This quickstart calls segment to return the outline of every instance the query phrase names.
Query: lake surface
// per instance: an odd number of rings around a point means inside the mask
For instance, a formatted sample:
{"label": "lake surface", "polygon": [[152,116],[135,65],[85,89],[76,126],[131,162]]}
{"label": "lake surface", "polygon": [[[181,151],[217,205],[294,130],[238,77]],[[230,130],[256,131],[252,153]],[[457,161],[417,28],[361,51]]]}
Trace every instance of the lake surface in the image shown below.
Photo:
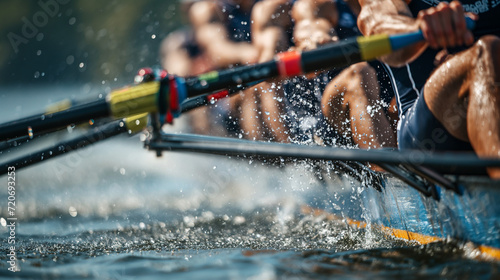
{"label": "lake surface", "polygon": [[[391,238],[374,228],[358,229],[341,220],[330,220],[327,215],[314,215],[303,213],[302,208],[311,197],[329,197],[323,183],[307,163],[299,162],[280,168],[255,161],[231,159],[223,157],[169,152],[159,158],[143,148],[139,137],[119,136],[81,150],[16,171],[16,211],[15,250],[18,261],[15,272],[9,271],[8,254],[12,245],[8,243],[9,229],[5,221],[0,227],[0,278],[55,279],[331,279],[500,279],[500,264],[480,257],[466,246],[450,241],[423,246]],[[42,93],[7,89],[0,91],[0,119],[4,121],[37,112],[46,105],[67,96],[73,89],[61,90],[43,89]],[[8,217],[7,176],[0,176],[0,218],[6,221]],[[169,131],[186,132],[183,120]],[[51,143],[65,137],[65,132],[45,141]],[[15,152],[0,155],[1,162],[7,157],[15,157]],[[338,191],[352,191],[340,185]],[[23,152],[26,147],[20,146],[16,152]],[[86,95],[93,96],[90,90],[85,90]]]}

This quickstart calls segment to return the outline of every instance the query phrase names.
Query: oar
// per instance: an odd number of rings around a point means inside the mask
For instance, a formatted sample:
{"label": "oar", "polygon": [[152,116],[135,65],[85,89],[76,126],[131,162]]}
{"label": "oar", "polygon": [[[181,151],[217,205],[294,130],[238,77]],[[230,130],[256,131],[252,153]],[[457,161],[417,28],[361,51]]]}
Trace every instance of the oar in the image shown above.
{"label": "oar", "polygon": [[[27,154],[18,157],[0,164],[0,175],[6,174],[8,167],[15,167],[17,170],[68,153],[116,136],[127,133],[131,135],[135,134],[143,130],[148,125],[147,113],[142,114],[114,121],[101,125],[94,126],[87,132],[73,139],[63,141],[49,147]],[[234,95],[245,88],[255,85],[249,84],[209,94],[198,96],[187,100],[181,104],[182,112],[187,112],[196,108],[209,104],[213,104],[222,99]],[[13,141],[21,141],[28,142],[29,137],[27,136],[20,139],[16,139],[0,143],[0,154],[5,150],[13,146]],[[58,105],[59,111],[63,103],[68,109],[72,105],[65,100]],[[53,106],[47,110],[57,111]]]}
{"label": "oar", "polygon": [[[34,135],[28,131],[28,134],[20,137],[8,140],[9,141],[0,142],[0,152],[9,149],[13,147],[17,147],[25,144],[29,142],[34,139]],[[77,104],[75,100],[65,99],[50,105],[45,109],[45,113],[39,114],[37,116],[44,114],[50,114],[61,111],[69,109]],[[95,124],[92,121],[91,124]],[[41,136],[39,133],[37,136]]]}
{"label": "oar", "polygon": [[6,174],[9,167],[14,167],[18,170],[24,167],[30,166],[76,150],[121,134],[129,133],[130,134],[134,134],[143,130],[147,125],[148,121],[148,117],[146,113],[126,118],[121,120],[117,120],[101,125],[93,127],[87,132],[75,138],[61,142],[46,148],[0,163],[0,175]]}
{"label": "oar", "polygon": [[181,105],[181,113],[187,112],[193,109],[206,105],[214,104],[220,100],[229,97],[233,96],[244,90],[249,87],[256,85],[264,81],[265,80],[254,82],[247,84],[243,85],[239,85],[235,87],[209,94],[201,95],[186,99]]}
{"label": "oar", "polygon": [[167,151],[190,151],[194,152],[246,157],[279,158],[322,160],[330,160],[349,161],[368,162],[376,164],[398,164],[435,167],[437,169],[444,167],[449,170],[451,167],[460,168],[471,168],[500,167],[500,159],[496,158],[478,158],[474,153],[429,152],[416,150],[412,151],[390,151],[378,149],[367,150],[359,149],[346,149],[335,147],[325,147],[253,141],[240,139],[197,135],[189,135],[168,134],[159,136],[160,138],[146,143],[147,147],[152,150]]}
{"label": "oar", "polygon": [[106,99],[102,99],[86,104],[79,105],[63,111],[50,114],[37,115],[0,125],[0,141],[6,140],[23,136],[29,133],[38,134],[70,125],[86,122],[90,119],[95,119],[103,117],[112,117],[116,119],[146,113],[159,113],[161,121],[170,121],[169,117],[175,116],[181,113],[180,104],[187,99],[211,92],[280,76],[289,77],[318,70],[339,67],[344,67],[358,62],[371,60],[423,40],[422,32],[418,31],[413,33],[401,35],[378,35],[367,37],[357,37],[344,40],[334,44],[303,52],[293,51],[278,54],[272,61],[219,71],[214,71],[193,77],[183,78],[170,75],[160,81],[153,81],[111,92]]}

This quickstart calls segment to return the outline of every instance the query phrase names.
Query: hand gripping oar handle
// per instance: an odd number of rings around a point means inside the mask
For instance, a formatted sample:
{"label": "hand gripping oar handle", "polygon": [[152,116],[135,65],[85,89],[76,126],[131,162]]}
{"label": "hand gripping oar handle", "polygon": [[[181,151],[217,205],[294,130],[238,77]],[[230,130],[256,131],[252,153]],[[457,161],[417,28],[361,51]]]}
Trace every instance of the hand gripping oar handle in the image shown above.
{"label": "hand gripping oar handle", "polygon": [[[421,41],[425,39],[421,30],[418,31],[413,33],[411,33],[399,34],[391,36],[390,37],[390,43],[393,51],[396,50],[403,48],[407,46]],[[472,30],[475,28],[475,21],[469,17],[465,16],[466,25],[467,29]]]}
{"label": "hand gripping oar handle", "polygon": [[[170,117],[180,114],[182,109],[180,105],[186,99],[240,85],[277,77],[289,77],[320,70],[343,67],[363,61],[371,60],[423,40],[422,32],[415,32],[410,34],[384,35],[351,38],[309,51],[302,52],[292,51],[278,54],[273,60],[267,62],[218,71],[214,71],[193,77],[183,78],[169,75],[160,81],[153,81],[115,91],[109,94],[106,100],[102,99],[94,102],[73,107],[67,110],[51,114],[37,115],[0,125],[0,142],[32,133],[37,134],[61,128],[71,124],[78,124],[102,117],[122,118],[143,113],[159,113],[161,121],[168,121]],[[469,18],[467,27],[472,27],[472,23]]]}

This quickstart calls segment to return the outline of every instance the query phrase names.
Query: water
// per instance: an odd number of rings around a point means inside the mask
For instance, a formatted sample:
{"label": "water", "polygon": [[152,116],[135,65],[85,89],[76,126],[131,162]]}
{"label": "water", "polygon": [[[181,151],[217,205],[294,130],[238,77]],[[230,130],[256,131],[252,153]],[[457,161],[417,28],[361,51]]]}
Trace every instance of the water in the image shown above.
{"label": "water", "polygon": [[[325,187],[307,164],[299,163],[282,168],[266,165],[261,162],[182,153],[166,153],[160,158],[143,149],[139,137],[111,139],[82,150],[16,172],[16,216],[18,220],[15,249],[19,262],[15,273],[8,271],[8,227],[0,226],[1,249],[0,260],[0,278],[53,279],[304,279],[338,278],[343,279],[500,279],[500,264],[477,256],[477,252],[460,243],[445,242],[422,246],[388,237],[375,228],[359,229],[348,225],[341,219],[332,219],[326,214],[312,215],[301,210],[309,197],[324,197],[331,194],[325,192]],[[7,218],[7,176],[1,176],[0,217]],[[18,109],[12,105],[10,109],[29,113],[45,102],[46,95],[39,95]],[[10,112],[8,106],[4,106],[0,118],[5,119]],[[185,131],[181,125],[170,130]],[[343,191],[338,185],[339,194]]]}

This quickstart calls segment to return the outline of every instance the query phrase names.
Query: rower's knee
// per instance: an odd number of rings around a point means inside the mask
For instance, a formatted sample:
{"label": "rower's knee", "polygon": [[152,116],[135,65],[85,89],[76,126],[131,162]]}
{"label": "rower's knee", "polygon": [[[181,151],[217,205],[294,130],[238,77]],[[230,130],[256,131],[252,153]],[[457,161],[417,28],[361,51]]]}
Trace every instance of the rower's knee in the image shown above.
{"label": "rower's knee", "polygon": [[366,62],[362,62],[351,66],[343,71],[347,71],[348,77],[348,92],[346,98],[355,98],[353,99],[365,98],[369,100],[378,100],[378,90],[375,88],[378,86],[377,75],[376,71]]}
{"label": "rower's knee", "polygon": [[[496,36],[491,35],[487,35],[482,37],[476,42],[475,46],[477,49],[477,59],[476,66],[486,69],[478,69],[481,71],[490,71],[493,78],[496,83],[500,83],[500,38]],[[481,73],[481,75],[486,74],[491,74],[486,72]]]}

